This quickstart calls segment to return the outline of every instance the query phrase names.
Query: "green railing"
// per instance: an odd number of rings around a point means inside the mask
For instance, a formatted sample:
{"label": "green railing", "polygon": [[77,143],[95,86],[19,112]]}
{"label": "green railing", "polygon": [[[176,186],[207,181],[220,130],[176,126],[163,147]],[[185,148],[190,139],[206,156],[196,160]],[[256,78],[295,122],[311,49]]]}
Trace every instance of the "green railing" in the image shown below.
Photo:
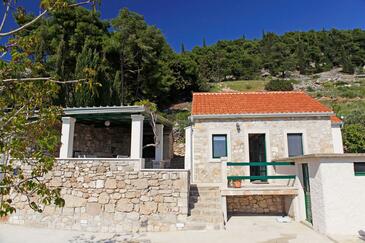
{"label": "green railing", "polygon": [[[255,180],[259,180],[278,179],[295,179],[297,175],[262,175],[258,176],[227,176],[227,180],[242,180],[246,179]],[[276,166],[293,166],[295,162],[227,162],[227,166]]]}

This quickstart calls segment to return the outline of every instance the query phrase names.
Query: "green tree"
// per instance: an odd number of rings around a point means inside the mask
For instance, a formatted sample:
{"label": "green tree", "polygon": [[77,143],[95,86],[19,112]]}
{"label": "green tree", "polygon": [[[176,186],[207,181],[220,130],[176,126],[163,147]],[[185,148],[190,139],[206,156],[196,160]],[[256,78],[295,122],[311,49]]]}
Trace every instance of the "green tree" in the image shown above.
{"label": "green tree", "polygon": [[156,101],[158,97],[167,94],[173,81],[167,62],[173,53],[171,49],[167,44],[163,35],[156,27],[147,25],[142,16],[126,9],[120,11],[119,16],[112,20],[113,31],[110,38],[107,39],[104,44],[104,50],[106,58],[110,66],[113,67],[114,73],[119,71],[120,79],[120,84],[116,85],[117,80],[114,80],[114,87],[120,87],[122,90],[113,90],[114,96],[119,97],[119,104],[122,103],[130,104],[137,100],[148,99],[152,101]]}
{"label": "green tree", "polygon": [[[87,81],[83,79],[70,81],[57,79],[57,75],[47,71],[44,61],[43,47],[46,43],[40,39],[39,31],[45,31],[36,27],[43,24],[42,18],[48,13],[52,15],[56,11],[74,9],[85,2],[81,3],[59,0],[55,1],[43,0],[39,2],[43,11],[37,16],[27,15],[23,8],[12,14],[21,25],[4,33],[4,24],[0,25],[0,40],[6,43],[0,48],[3,53],[10,53],[11,61],[0,60],[0,170],[1,174],[0,189],[0,217],[13,213],[16,209],[10,195],[14,193],[20,194],[26,197],[29,205],[33,210],[41,212],[44,205],[54,204],[58,206],[64,206],[64,201],[60,195],[60,188],[52,188],[48,186],[47,181],[40,179],[52,169],[55,162],[54,154],[59,144],[60,135],[57,127],[61,112],[60,107],[54,105],[53,102],[59,91],[60,83]],[[15,2],[11,0],[2,1],[5,6],[5,12],[2,23],[6,22],[8,17],[12,15],[10,6]],[[3,40],[4,36],[10,39]],[[63,47],[59,42],[57,46]]]}
{"label": "green tree", "polygon": [[181,43],[181,53],[185,53],[185,48],[184,43]]}
{"label": "green tree", "polygon": [[364,126],[360,124],[348,124],[350,125],[345,125],[343,129],[344,143],[345,151],[351,153],[364,153],[365,151],[365,126]]}
{"label": "green tree", "polygon": [[292,81],[288,80],[270,80],[265,86],[265,90],[270,91],[291,91],[293,90],[293,86]]}

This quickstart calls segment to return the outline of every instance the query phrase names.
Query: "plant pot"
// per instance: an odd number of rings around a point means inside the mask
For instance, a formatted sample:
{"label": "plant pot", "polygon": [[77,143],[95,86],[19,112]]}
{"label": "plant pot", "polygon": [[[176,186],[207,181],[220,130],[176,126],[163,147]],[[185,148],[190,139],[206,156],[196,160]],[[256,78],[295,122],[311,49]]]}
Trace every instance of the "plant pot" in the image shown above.
{"label": "plant pot", "polygon": [[234,180],[233,183],[233,187],[236,188],[241,188],[241,180]]}

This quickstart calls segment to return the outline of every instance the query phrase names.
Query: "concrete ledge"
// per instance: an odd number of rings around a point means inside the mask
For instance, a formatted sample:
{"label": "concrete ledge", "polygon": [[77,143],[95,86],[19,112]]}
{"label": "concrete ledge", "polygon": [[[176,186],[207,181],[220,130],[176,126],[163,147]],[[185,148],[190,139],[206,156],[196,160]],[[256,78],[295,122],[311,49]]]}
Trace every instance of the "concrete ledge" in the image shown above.
{"label": "concrete ledge", "polygon": [[298,195],[298,189],[294,187],[287,187],[273,186],[271,187],[254,187],[232,188],[222,189],[221,191],[221,195],[224,196],[230,196],[261,195]]}

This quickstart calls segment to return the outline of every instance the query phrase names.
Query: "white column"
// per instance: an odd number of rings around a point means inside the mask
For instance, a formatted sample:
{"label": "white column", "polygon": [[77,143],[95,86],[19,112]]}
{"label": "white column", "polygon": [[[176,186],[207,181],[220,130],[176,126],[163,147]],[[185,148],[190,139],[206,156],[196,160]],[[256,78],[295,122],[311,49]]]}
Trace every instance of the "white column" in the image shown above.
{"label": "white column", "polygon": [[135,159],[140,159],[142,158],[143,140],[143,126],[144,116],[142,115],[131,115],[132,122],[131,129],[131,147],[130,158]]}
{"label": "white column", "polygon": [[62,122],[61,141],[61,146],[60,151],[59,158],[72,158],[73,154],[73,153],[74,132],[76,119],[72,117],[62,117]]}
{"label": "white column", "polygon": [[191,169],[192,155],[192,127],[190,126],[185,128],[185,150],[184,165],[184,169],[189,170]]}
{"label": "white column", "polygon": [[332,125],[331,131],[332,131],[333,146],[334,152],[335,153],[343,154],[344,153],[343,144],[341,129],[340,125]]}
{"label": "white column", "polygon": [[157,144],[155,148],[155,161],[162,161],[163,159],[163,142],[164,144],[163,135],[163,131],[164,125],[160,124],[156,124],[156,136]]}

